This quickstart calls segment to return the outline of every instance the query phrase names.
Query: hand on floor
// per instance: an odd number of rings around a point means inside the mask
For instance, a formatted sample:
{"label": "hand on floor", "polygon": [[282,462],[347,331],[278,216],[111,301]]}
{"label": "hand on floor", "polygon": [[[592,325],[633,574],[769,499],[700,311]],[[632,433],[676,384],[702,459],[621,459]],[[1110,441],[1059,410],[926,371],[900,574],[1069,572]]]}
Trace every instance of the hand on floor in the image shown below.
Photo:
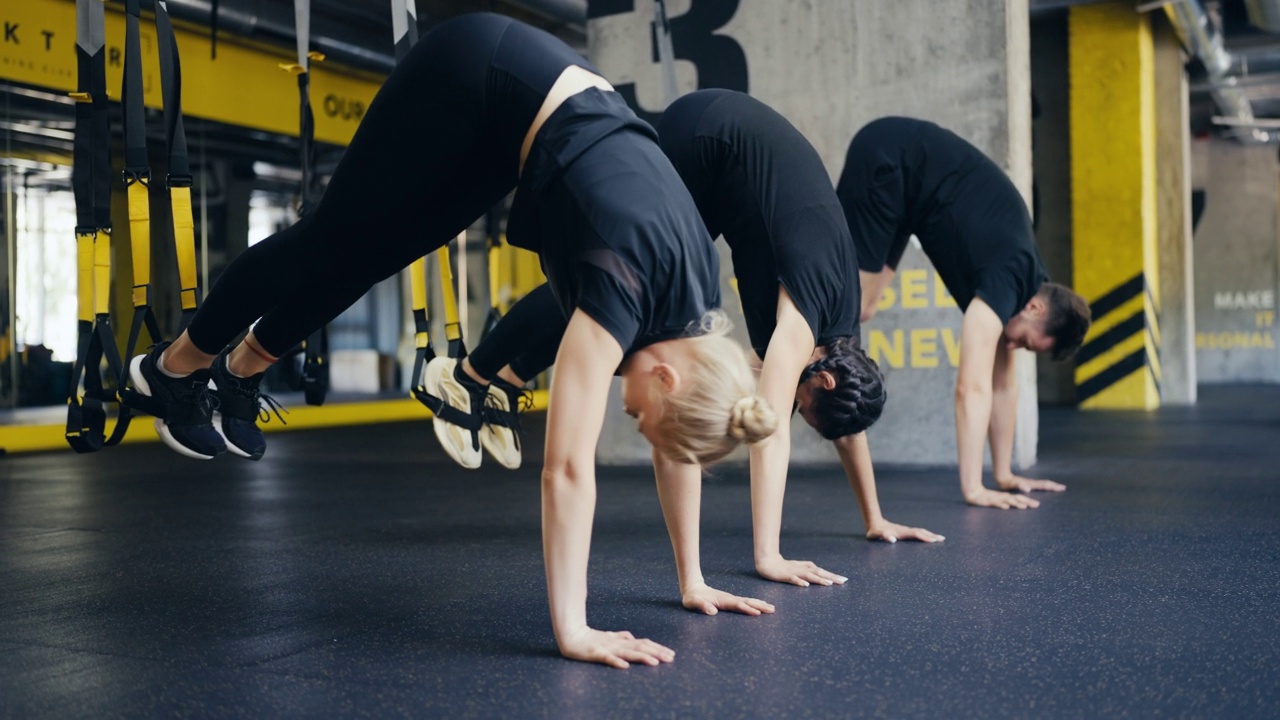
{"label": "hand on floor", "polygon": [[616,668],[627,669],[633,662],[654,666],[674,660],[674,651],[648,639],[636,639],[632,633],[626,631],[610,632],[584,627],[559,643],[561,652],[566,658],[609,665]]}
{"label": "hand on floor", "polygon": [[994,491],[984,487],[973,495],[965,497],[966,502],[971,505],[983,507],[990,507],[1002,509],[1030,509],[1040,507],[1038,501],[1026,496],[1013,493]]}
{"label": "hand on floor", "polygon": [[765,579],[807,587],[812,583],[828,586],[847,582],[847,578],[825,570],[810,561],[787,560],[779,555],[772,559],[756,563],[757,572]]}
{"label": "hand on floor", "polygon": [[756,616],[763,613],[771,614],[776,610],[772,604],[759,599],[736,596],[702,584],[682,591],[682,604],[687,609],[709,615],[715,615],[721,610]]}
{"label": "hand on floor", "polygon": [[870,525],[865,536],[870,540],[878,540],[890,543],[895,543],[899,540],[916,540],[928,543],[942,542],[946,538],[923,528],[915,528],[897,524],[884,519]]}
{"label": "hand on floor", "polygon": [[1015,491],[1026,493],[1037,491],[1062,492],[1066,490],[1066,485],[1052,481],[1025,478],[1015,475],[1011,475],[1006,478],[996,478],[996,484],[1003,490],[1011,492]]}

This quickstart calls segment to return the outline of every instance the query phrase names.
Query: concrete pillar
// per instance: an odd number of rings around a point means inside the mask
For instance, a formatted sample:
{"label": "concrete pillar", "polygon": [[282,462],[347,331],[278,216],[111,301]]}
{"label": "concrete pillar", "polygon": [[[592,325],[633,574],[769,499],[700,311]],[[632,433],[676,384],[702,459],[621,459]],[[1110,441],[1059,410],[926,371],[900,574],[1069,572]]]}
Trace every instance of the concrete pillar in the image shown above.
{"label": "concrete pillar", "polygon": [[1154,13],[1154,67],[1156,126],[1157,231],[1159,292],[1160,304],[1157,314],[1159,333],[1159,353],[1161,369],[1160,403],[1171,405],[1194,405],[1196,400],[1196,361],[1194,344],[1195,324],[1191,216],[1191,197],[1189,93],[1181,45],[1166,16],[1161,13]]}
{"label": "concrete pillar", "polygon": [[1192,146],[1196,188],[1205,190],[1205,211],[1195,231],[1194,255],[1197,367],[1201,383],[1280,382],[1280,352],[1276,348],[1276,304],[1280,294],[1280,224],[1277,214],[1277,199],[1280,195],[1280,165],[1274,145],[1243,145],[1233,140],[1199,140]]}
{"label": "concrete pillar", "polygon": [[1071,7],[1070,16],[1071,129],[1074,287],[1093,307],[1094,323],[1077,358],[1077,396],[1083,408],[1153,409],[1159,405],[1158,309],[1160,288],[1156,252],[1155,114],[1152,34],[1148,16],[1137,13],[1131,3],[1117,1]]}
{"label": "concrete pillar", "polygon": [[[1028,13],[1026,0],[896,0],[889,2],[734,0],[668,0],[680,93],[713,86],[750,92],[782,113],[813,143],[833,179],[840,173],[849,141],[861,126],[882,115],[903,114],[937,121],[972,142],[1008,171],[1026,198],[1030,198],[1030,87]],[[863,342],[878,359],[887,376],[891,401],[869,438],[878,463],[955,464],[953,393],[961,318],[918,248],[911,248],[886,299],[887,306],[863,332]],[[652,0],[589,0],[588,45],[590,59],[643,111],[657,113],[663,108],[662,83],[651,40]],[[1019,357],[1021,392],[1016,463],[1034,463],[1037,416],[1034,357]],[[602,462],[647,461],[648,448],[616,405],[610,409],[599,457]],[[800,420],[793,421],[794,462],[833,462],[834,451]],[[725,287],[726,309],[737,314],[735,295]]]}
{"label": "concrete pillar", "polygon": [[[1031,58],[1033,97],[1035,102],[1033,117],[1033,139],[1035,198],[1034,206],[1037,246],[1049,276],[1057,283],[1073,286],[1072,259],[1070,89],[1068,67],[1068,33],[1067,12],[1044,14],[1033,19],[1031,25]],[[1075,405],[1075,361],[1053,362],[1042,357],[1037,367],[1039,400],[1041,404]]]}

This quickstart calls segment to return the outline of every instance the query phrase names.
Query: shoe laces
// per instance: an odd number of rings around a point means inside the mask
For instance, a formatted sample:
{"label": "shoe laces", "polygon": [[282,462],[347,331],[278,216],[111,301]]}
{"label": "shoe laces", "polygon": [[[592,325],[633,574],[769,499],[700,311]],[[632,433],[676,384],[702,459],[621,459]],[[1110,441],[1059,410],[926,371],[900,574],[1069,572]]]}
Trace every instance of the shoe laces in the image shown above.
{"label": "shoe laces", "polygon": [[259,419],[264,423],[269,422],[272,412],[282,425],[288,425],[281,413],[289,415],[289,411],[280,403],[271,396],[260,392],[255,393],[259,401]]}
{"label": "shoe laces", "polygon": [[282,414],[290,414],[285,406],[270,395],[261,392],[260,381],[238,378],[227,372],[226,375],[229,380],[230,390],[252,402],[254,407],[258,408],[258,419],[264,423],[269,422],[273,414],[282,424],[288,425]]}

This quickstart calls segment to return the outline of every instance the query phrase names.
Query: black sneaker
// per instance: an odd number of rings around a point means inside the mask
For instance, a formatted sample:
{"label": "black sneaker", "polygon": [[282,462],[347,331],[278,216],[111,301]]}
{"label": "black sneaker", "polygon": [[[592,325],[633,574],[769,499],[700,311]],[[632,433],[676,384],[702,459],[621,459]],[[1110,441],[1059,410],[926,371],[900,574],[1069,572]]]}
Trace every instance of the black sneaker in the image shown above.
{"label": "black sneaker", "polygon": [[213,427],[211,421],[214,399],[210,394],[208,384],[210,373],[206,368],[184,377],[174,378],[162,373],[156,365],[158,358],[170,343],[164,342],[155,346],[145,355],[137,356],[130,361],[129,375],[132,392],[138,396],[132,404],[127,401],[129,393],[122,394],[130,408],[154,415],[156,431],[166,445],[182,455],[197,459],[210,459],[224,451],[226,447],[222,437]]}
{"label": "black sneaker", "polygon": [[257,420],[268,421],[271,415],[268,408],[284,423],[281,413],[284,408],[271,397],[260,392],[260,386],[264,373],[241,379],[232,374],[227,367],[228,348],[218,355],[211,367],[211,386],[217,396],[217,410],[213,416],[213,426],[225,441],[227,447],[232,453],[255,461],[261,459],[266,449],[265,435],[257,426]]}

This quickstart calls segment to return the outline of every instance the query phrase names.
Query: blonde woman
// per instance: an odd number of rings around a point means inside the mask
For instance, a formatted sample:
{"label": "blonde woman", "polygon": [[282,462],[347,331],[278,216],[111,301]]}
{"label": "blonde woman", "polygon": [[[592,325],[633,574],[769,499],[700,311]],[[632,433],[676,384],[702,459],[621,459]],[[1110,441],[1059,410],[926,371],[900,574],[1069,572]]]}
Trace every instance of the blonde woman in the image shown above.
{"label": "blonde woman", "polygon": [[[277,358],[411,260],[444,244],[519,184],[509,230],[512,242],[538,250],[567,325],[556,355],[561,371],[551,393],[543,484],[543,538],[553,629],[565,657],[623,667],[672,661],[675,652],[651,640],[591,628],[585,615],[587,563],[595,498],[594,457],[612,376],[622,374],[627,407],[640,420],[640,430],[664,456],[702,464],[772,432],[777,420],[756,392],[745,355],[723,334],[718,306],[718,265],[692,200],[658,147],[652,129],[638,119],[593,67],[551,35],[498,15],[474,14],[448,21],[429,33],[388,79],[363,120],[318,207],[297,224],[251,248],[229,266],[184,334],[172,344],[161,345],[131,363],[132,382],[164,410],[156,425],[168,446],[187,456],[209,458],[226,448],[257,460],[266,448],[257,421],[261,375]],[[242,343],[225,347],[257,319],[261,318]]]}

